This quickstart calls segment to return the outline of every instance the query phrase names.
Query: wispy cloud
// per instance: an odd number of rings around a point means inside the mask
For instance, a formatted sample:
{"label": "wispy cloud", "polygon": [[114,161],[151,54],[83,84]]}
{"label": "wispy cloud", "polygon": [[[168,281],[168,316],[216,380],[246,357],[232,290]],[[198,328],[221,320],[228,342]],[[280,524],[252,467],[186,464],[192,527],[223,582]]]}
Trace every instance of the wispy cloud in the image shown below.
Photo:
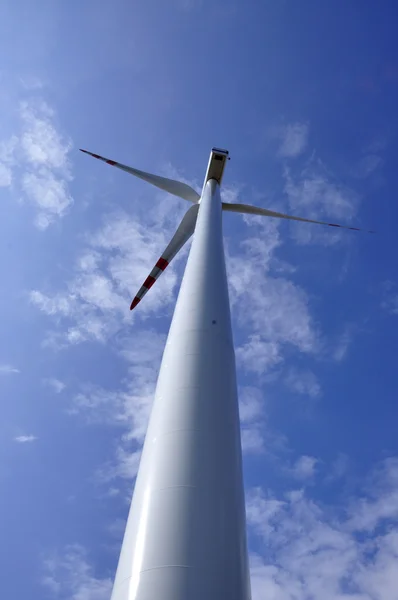
{"label": "wispy cloud", "polygon": [[[313,323],[310,311],[308,298],[303,289],[286,279],[261,276],[261,272],[256,272],[253,262],[250,266],[246,265],[246,274],[249,285],[247,290],[241,292],[241,302],[236,308],[239,320],[258,336],[255,340],[256,345],[262,340],[276,344],[291,344],[302,352],[313,352],[318,346],[318,333]],[[234,279],[231,283],[232,288],[235,283]]]}
{"label": "wispy cloud", "polygon": [[22,199],[26,199],[36,207],[37,211],[35,222],[38,228],[45,229],[57,219],[65,215],[73,201],[68,188],[68,184],[72,177],[68,156],[72,147],[70,139],[60,134],[57,128],[55,113],[44,100],[30,98],[21,102],[18,113],[20,121],[20,132],[7,140],[0,141],[0,185],[9,186],[15,181],[19,187],[16,191],[22,191]]}
{"label": "wispy cloud", "polygon": [[154,332],[142,331],[135,334],[135,343],[132,347],[129,338],[119,340],[117,352],[127,363],[128,377],[118,390],[108,390],[97,386],[87,385],[82,386],[82,391],[73,398],[69,413],[84,418],[90,425],[99,423],[120,428],[122,432],[113,458],[98,470],[99,480],[108,482],[114,478],[131,479],[136,476],[142,446],[146,431],[149,415],[153,400],[157,375],[166,336]]}
{"label": "wispy cloud", "polygon": [[348,524],[351,529],[357,531],[362,531],[373,532],[380,524],[392,519],[398,523],[398,457],[391,457],[383,462],[380,467],[374,472],[369,480],[363,496],[359,502],[353,502],[350,507],[350,517]]}
{"label": "wispy cloud", "polygon": [[[126,480],[131,486],[131,481],[136,477],[139,467],[141,455],[141,443],[139,449],[133,450],[131,449],[132,444],[127,444],[127,438],[123,438],[119,445],[118,445],[113,458],[103,465],[97,470],[96,477],[98,482],[109,484],[109,482],[117,479]],[[129,487],[125,496],[127,501],[131,501],[131,488]]]}
{"label": "wispy cloud", "polygon": [[14,441],[20,443],[30,443],[36,441],[38,438],[35,436],[31,434],[29,435],[21,435],[14,437]]}
{"label": "wispy cloud", "polygon": [[[380,600],[395,599],[398,586],[396,563],[398,557],[397,460],[393,459],[385,462],[373,482],[372,494],[364,500],[354,496],[348,506],[332,509],[313,499],[301,490],[293,490],[280,497],[258,488],[249,492],[247,499],[247,513],[250,530],[257,539],[257,553],[252,555],[251,568],[253,595],[254,600],[262,600],[270,597],[286,600],[305,600],[320,598],[327,600]],[[362,531],[374,531],[377,526],[378,532],[377,536],[357,535]]]}
{"label": "wispy cloud", "polygon": [[314,373],[309,370],[301,370],[292,367],[288,371],[285,379],[284,380],[288,388],[295,393],[308,396],[311,398],[315,398],[321,396],[321,387]]}
{"label": "wispy cloud", "polygon": [[264,448],[264,422],[265,418],[264,409],[264,399],[260,390],[253,387],[242,387],[239,391],[239,409],[241,425],[242,451],[246,453],[257,452],[261,452]]}
{"label": "wispy cloud", "polygon": [[359,179],[365,179],[367,178],[380,168],[383,163],[382,159],[379,155],[375,154],[367,154],[360,159],[355,166],[353,170],[353,175]]}
{"label": "wispy cloud", "polygon": [[10,168],[6,165],[5,164],[0,162],[0,187],[8,187],[11,185],[12,179],[12,172]]}
{"label": "wispy cloud", "polygon": [[286,158],[294,158],[303,153],[307,146],[308,141],[309,127],[307,123],[296,122],[282,126],[277,131],[277,136],[280,141],[280,145],[278,151],[279,156]]}
{"label": "wispy cloud", "polygon": [[328,473],[325,479],[327,483],[333,482],[343,478],[348,473],[350,466],[350,461],[348,456],[343,453],[339,453],[337,457],[331,464],[328,470]]}
{"label": "wispy cloud", "polygon": [[241,346],[237,348],[236,353],[237,362],[248,372],[254,372],[258,374],[263,374],[267,372],[275,366],[279,364],[283,359],[281,352],[281,348],[279,344],[275,342],[266,341],[258,334],[249,337],[249,339]]}
{"label": "wispy cloud", "polygon": [[334,347],[332,350],[332,356],[337,362],[341,362],[347,355],[348,350],[353,340],[353,332],[352,327],[346,326],[342,334],[338,337]]}
{"label": "wispy cloud", "polygon": [[246,386],[240,386],[238,391],[242,449],[245,455],[249,455],[262,453],[266,454],[266,458],[279,465],[281,457],[288,449],[286,437],[278,431],[269,426],[267,415],[267,405],[265,397],[264,389],[248,385]]}
{"label": "wispy cloud", "polygon": [[47,379],[43,379],[43,384],[50,388],[56,393],[58,394],[65,390],[66,386],[66,384],[56,378],[45,378]]}
{"label": "wispy cloud", "polygon": [[37,306],[40,310],[46,314],[51,315],[68,315],[71,310],[71,305],[74,297],[71,298],[59,296],[50,297],[41,292],[37,290],[32,290],[29,294],[29,296],[31,303]]}
{"label": "wispy cloud", "polygon": [[68,174],[69,170],[69,166],[68,155],[72,147],[71,140],[64,140],[56,129],[54,123],[55,114],[52,108],[44,101],[36,102],[31,102],[23,101],[20,106],[20,115],[24,126],[21,136],[20,143],[27,162],[32,165],[43,167],[50,169],[56,169]]}
{"label": "wispy cloud", "polygon": [[13,175],[12,168],[15,162],[14,156],[18,141],[17,136],[13,136],[7,140],[0,141],[0,187],[10,187],[12,183],[13,179]]}
{"label": "wispy cloud", "polygon": [[68,155],[72,147],[71,141],[61,136],[55,127],[54,118],[54,112],[46,102],[21,102],[20,113],[23,126],[20,140],[21,150],[27,164],[26,170],[22,177],[22,187],[27,197],[40,209],[35,222],[40,229],[45,229],[57,218],[64,216],[73,201],[68,190],[68,182],[71,178],[71,173]]}
{"label": "wispy cloud", "polygon": [[22,86],[25,90],[31,91],[35,90],[36,91],[44,88],[45,84],[43,80],[36,76],[31,74],[27,75],[25,75],[20,77],[19,79]]}
{"label": "wispy cloud", "polygon": [[53,598],[67,598],[71,600],[109,600],[112,589],[112,580],[108,577],[102,577],[97,576],[92,566],[88,561],[87,553],[83,547],[77,544],[65,547],[61,552],[45,559],[43,566],[42,584],[51,594]]}
{"label": "wispy cloud", "polygon": [[[260,373],[282,361],[282,349],[285,344],[290,344],[300,351],[307,353],[313,352],[318,347],[319,334],[312,320],[308,298],[304,290],[285,277],[273,277],[271,273],[275,252],[281,243],[277,224],[274,220],[250,220],[250,238],[242,242],[239,248],[234,247],[234,253],[230,248],[227,254],[227,264],[232,311],[237,317],[241,327],[251,332],[248,340],[242,343],[238,351],[238,358],[246,369]],[[255,358],[258,362],[254,363]]]}
{"label": "wispy cloud", "polygon": [[68,208],[72,203],[72,199],[68,191],[66,181],[60,178],[48,169],[40,168],[33,172],[26,172],[22,177],[22,188],[26,195],[37,207],[39,211],[35,221],[38,228],[43,230],[53,223],[55,219],[64,216]]}
{"label": "wispy cloud", "polygon": [[21,373],[19,372],[21,371],[17,368],[11,365],[7,364],[1,364],[0,367],[0,375],[17,374]]}
{"label": "wispy cloud", "polygon": [[174,211],[164,216],[164,221],[153,224],[127,215],[120,211],[107,217],[103,226],[88,237],[88,244],[78,259],[74,273],[64,290],[51,294],[38,290],[31,290],[30,301],[46,314],[57,318],[59,325],[59,335],[53,338],[54,343],[61,345],[75,344],[88,340],[103,342],[119,328],[122,321],[127,325],[133,319],[145,317],[152,313],[169,308],[174,297],[174,289],[176,282],[176,269],[179,257],[173,261],[165,273],[159,280],[135,313],[130,313],[129,306],[134,293],[138,290],[167,244],[181,216],[180,210],[174,206]]}
{"label": "wispy cloud", "polygon": [[381,303],[381,306],[384,310],[393,315],[398,315],[398,287],[394,282],[390,281],[386,281],[383,285],[383,299]]}
{"label": "wispy cloud", "polygon": [[[359,204],[359,197],[353,190],[339,182],[319,159],[312,158],[304,169],[296,175],[291,169],[285,168],[285,189],[292,214],[317,220],[337,221],[341,224],[349,224],[356,215]],[[323,228],[316,225],[305,227],[301,224],[293,223],[291,227],[295,240],[300,244],[317,243],[331,245],[341,240],[342,232]]]}
{"label": "wispy cloud", "polygon": [[296,462],[292,470],[292,475],[296,478],[300,480],[306,480],[311,479],[315,476],[316,468],[318,461],[314,456],[302,455]]}

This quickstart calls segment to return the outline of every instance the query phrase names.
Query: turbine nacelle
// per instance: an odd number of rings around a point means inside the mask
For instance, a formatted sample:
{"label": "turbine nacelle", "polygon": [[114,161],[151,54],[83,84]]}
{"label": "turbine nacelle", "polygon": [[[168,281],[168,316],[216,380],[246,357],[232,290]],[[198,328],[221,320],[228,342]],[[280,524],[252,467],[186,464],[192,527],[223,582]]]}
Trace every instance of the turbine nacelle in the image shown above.
{"label": "turbine nacelle", "polygon": [[214,147],[211,151],[203,187],[202,194],[203,196],[203,191],[206,184],[210,179],[215,179],[220,186],[221,183],[227,159],[229,161],[229,151],[220,149]]}

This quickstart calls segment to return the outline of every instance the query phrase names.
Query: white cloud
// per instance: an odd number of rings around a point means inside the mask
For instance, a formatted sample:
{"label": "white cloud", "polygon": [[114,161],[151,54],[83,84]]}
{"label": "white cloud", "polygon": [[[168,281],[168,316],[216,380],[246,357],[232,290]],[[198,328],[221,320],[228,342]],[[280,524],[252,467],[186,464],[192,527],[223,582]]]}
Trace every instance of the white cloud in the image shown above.
{"label": "white cloud", "polygon": [[74,299],[73,297],[71,298],[59,296],[50,297],[37,290],[32,290],[29,294],[29,298],[32,304],[36,305],[40,310],[46,314],[51,315],[68,315],[71,311],[71,305]]}
{"label": "white cloud", "polygon": [[6,165],[0,162],[0,187],[8,187],[11,185],[12,181],[12,173],[11,168]]}
{"label": "white cloud", "polygon": [[0,141],[0,187],[10,187],[12,183],[13,179],[13,175],[12,168],[15,163],[15,152],[18,142],[17,136],[13,136],[7,140]]}
{"label": "white cloud", "polygon": [[263,399],[258,389],[251,387],[245,387],[240,389],[239,398],[239,408],[241,423],[243,424],[247,424],[257,420],[263,414]]}
{"label": "white cloud", "polygon": [[54,123],[54,111],[43,101],[38,103],[21,102],[20,114],[23,126],[20,141],[20,145],[23,159],[26,164],[25,171],[21,177],[21,186],[28,199],[35,204],[39,211],[36,217],[35,223],[39,229],[45,229],[57,219],[64,216],[73,201],[68,189],[68,182],[71,178],[68,155],[72,147],[71,140],[63,138],[57,130]]}
{"label": "white cloud", "polygon": [[251,335],[250,341],[242,344],[237,356],[246,367],[253,371],[261,372],[266,365],[259,363],[255,364],[249,361],[254,359],[277,362],[283,345],[289,343],[302,352],[313,352],[319,345],[319,335],[312,321],[309,309],[307,296],[303,289],[284,277],[271,277],[270,272],[274,258],[274,253],[280,242],[277,221],[272,219],[251,220],[250,238],[242,242],[239,247],[234,247],[235,254],[229,248],[227,264],[232,311],[237,315],[239,324],[248,327]]}
{"label": "white cloud", "polygon": [[14,441],[20,443],[28,443],[36,441],[38,438],[35,436],[31,434],[29,435],[22,435],[14,437]]}
{"label": "white cloud", "polygon": [[290,368],[284,381],[288,388],[295,393],[304,395],[315,398],[321,395],[321,387],[314,373],[309,370],[300,370],[296,368]]}
{"label": "white cloud", "polygon": [[[257,335],[264,341],[279,344],[291,344],[302,352],[313,352],[318,346],[318,334],[314,327],[309,310],[307,296],[303,289],[286,279],[267,277],[262,275],[261,271],[255,269],[256,265],[252,264],[245,269],[251,272],[248,278],[248,288],[242,293],[238,309],[238,316],[242,323],[246,324]],[[234,279],[231,284],[235,284]]]}
{"label": "white cloud", "polygon": [[309,129],[308,124],[296,122],[296,123],[288,124],[280,128],[278,132],[278,136],[280,140],[280,145],[278,151],[279,156],[286,158],[294,158],[303,153],[307,146]]}
{"label": "white cloud", "polygon": [[82,391],[73,398],[69,413],[82,417],[90,424],[101,423],[122,428],[123,434],[118,436],[119,440],[114,457],[99,469],[98,478],[102,481],[108,482],[115,478],[132,479],[137,473],[142,446],[144,439],[155,390],[155,386],[162,353],[165,341],[165,335],[147,331],[136,332],[132,346],[130,336],[118,340],[117,352],[128,362],[128,377],[119,390],[109,390],[97,386],[87,385],[82,386]]}
{"label": "white cloud", "polygon": [[21,103],[20,110],[20,114],[23,124],[23,129],[20,141],[21,147],[27,162],[34,166],[63,171],[68,178],[70,176],[69,169],[68,155],[72,147],[71,140],[63,138],[57,130],[54,124],[55,113],[51,107],[43,101],[34,104],[25,101]]}
{"label": "white cloud", "polygon": [[[338,182],[326,168],[320,160],[312,159],[304,169],[298,174],[292,174],[291,170],[285,168],[285,191],[287,195],[290,209],[292,214],[317,220],[336,221],[341,224],[350,224],[357,212],[359,204],[359,198],[354,191]],[[341,240],[343,235],[347,236],[348,232],[311,224],[294,223],[290,226],[295,240],[300,244],[317,243],[331,245]]]}
{"label": "white cloud", "polygon": [[263,451],[264,447],[265,420],[264,409],[264,399],[260,390],[252,387],[243,387],[239,389],[239,410],[241,425],[241,433],[242,449],[244,453],[259,452]]}
{"label": "white cloud", "polygon": [[126,521],[125,519],[117,518],[107,527],[107,531],[114,537],[121,541],[122,538],[126,527]]}
{"label": "white cloud", "polygon": [[353,340],[353,336],[352,327],[346,327],[342,334],[338,338],[334,348],[332,351],[332,356],[337,362],[341,362],[347,355],[348,350]]}
{"label": "white cloud", "polygon": [[241,442],[242,450],[243,454],[249,454],[263,452],[264,448],[264,434],[260,425],[258,424],[254,424],[251,426],[241,427]]}
{"label": "white cloud", "polygon": [[0,186],[11,186],[15,181],[22,194],[22,199],[26,199],[36,207],[37,211],[35,223],[38,228],[44,230],[57,219],[64,217],[73,201],[68,188],[68,183],[72,178],[68,156],[72,147],[71,141],[60,134],[55,124],[55,113],[44,100],[31,99],[20,103],[19,113],[21,128],[20,133],[0,142]]}
{"label": "white cloud", "polygon": [[328,483],[341,479],[347,474],[350,466],[350,462],[348,457],[346,454],[340,453],[337,457],[331,464],[328,470],[328,473],[325,480]]}
{"label": "white cloud", "polygon": [[[241,216],[227,215],[228,217],[241,219],[248,227],[246,231],[246,237],[240,242],[239,253],[240,261],[236,262],[238,257],[234,256],[232,249],[236,251],[236,242],[227,240],[227,250],[226,255],[229,263],[229,280],[232,278],[234,282],[233,291],[243,291],[247,288],[248,280],[248,276],[252,274],[252,270],[244,271],[243,266],[254,261],[257,269],[261,274],[268,272],[272,269],[275,263],[275,252],[282,244],[279,228],[281,223],[279,220],[260,216],[245,215]],[[239,277],[241,274],[243,278],[239,286]]]}
{"label": "white cloud", "polygon": [[22,189],[26,193],[27,197],[37,205],[39,211],[35,222],[38,228],[44,230],[58,218],[62,218],[73,201],[68,191],[67,182],[54,173],[50,170],[45,168],[41,168],[34,172],[26,172],[22,177]]}
{"label": "white cloud", "polygon": [[265,373],[281,362],[283,360],[280,346],[275,342],[268,342],[262,339],[259,334],[249,336],[249,340],[241,346],[237,348],[236,353],[237,362],[247,371],[261,374]]}
{"label": "white cloud", "polygon": [[62,392],[66,388],[66,384],[56,378],[45,378],[47,379],[43,379],[43,384],[51,388],[54,392],[58,394]]}
{"label": "white cloud", "polygon": [[[141,455],[141,449],[132,451],[131,446],[126,444],[126,439],[117,448],[113,459],[100,467],[97,472],[97,478],[99,482],[108,484],[111,481],[115,479],[120,478],[130,482],[137,476]],[[131,490],[130,487],[127,496],[127,500],[131,501]]]}
{"label": "white cloud", "polygon": [[37,76],[30,74],[32,75],[25,75],[19,78],[20,82],[24,89],[31,91],[34,90],[38,90],[44,88],[45,86],[44,82],[39,78]]}
{"label": "white cloud", "polygon": [[0,161],[8,165],[14,166],[16,160],[16,156],[15,156],[19,141],[16,135],[12,135],[8,140],[4,140],[0,141]]}
{"label": "white cloud", "polygon": [[350,510],[351,517],[348,522],[350,529],[358,531],[362,531],[373,532],[379,524],[385,523],[392,519],[398,522],[398,458],[393,457],[384,461],[381,467],[373,476],[370,480],[366,490],[366,496],[359,501],[351,505]]}
{"label": "white cloud", "polygon": [[285,436],[274,430],[269,427],[267,422],[266,405],[264,390],[253,386],[240,386],[238,391],[242,449],[245,455],[254,454],[265,453],[268,459],[279,462],[281,453],[284,453],[287,449],[287,442]]}
{"label": "white cloud", "polygon": [[298,178],[293,178],[290,171],[286,169],[285,174],[286,183],[285,190],[288,196],[291,208],[304,210],[308,214],[314,216],[320,212],[331,217],[350,219],[355,214],[358,201],[353,191],[332,180],[334,179],[331,174],[319,160],[312,160],[307,167],[302,170]]}
{"label": "white cloud", "polygon": [[300,480],[305,480],[313,478],[315,474],[318,461],[315,457],[311,456],[304,455],[298,458],[294,466],[292,472],[294,477]]}
{"label": "white cloud", "polygon": [[0,375],[16,374],[20,373],[20,370],[17,368],[11,365],[7,364],[1,364],[0,367]]}
{"label": "white cloud", "polygon": [[234,185],[223,185],[221,189],[221,194],[222,202],[227,203],[238,203],[240,199],[239,197],[241,192],[241,187],[236,184]]}
{"label": "white cloud", "polygon": [[398,582],[398,573],[397,569],[398,555],[398,532],[396,529],[386,534],[377,538],[372,545],[372,551],[375,557],[373,560],[366,564],[361,565],[355,578],[358,586],[366,591],[366,592],[372,600],[394,600],[397,598]]}
{"label": "white cloud", "polygon": [[255,527],[255,532],[265,537],[271,534],[274,530],[273,521],[276,516],[279,515],[285,505],[285,501],[276,499],[272,494],[263,492],[262,488],[256,488],[249,490],[246,496],[246,511],[247,521],[249,525]]}
{"label": "white cloud", "polygon": [[398,293],[396,294],[392,294],[388,297],[382,302],[382,308],[386,310],[391,314],[395,315],[398,314]]}
{"label": "white cloud", "polygon": [[375,154],[367,154],[360,159],[357,164],[354,168],[353,172],[354,176],[360,179],[364,179],[368,177],[378,169],[382,165],[382,161],[381,157]]}
{"label": "white cloud", "polygon": [[383,299],[381,303],[381,306],[384,310],[393,315],[398,315],[398,292],[397,287],[395,283],[391,281],[386,281],[383,285]]}
{"label": "white cloud", "polygon": [[[247,516],[251,533],[256,536],[256,553],[251,557],[252,584],[254,600],[340,600],[395,600],[398,587],[398,573],[396,567],[398,556],[398,505],[396,495],[398,491],[398,458],[386,460],[371,480],[372,485],[364,498],[354,496],[346,506],[332,508],[313,500],[301,490],[294,490],[284,494],[281,498],[258,488],[250,491],[247,496]],[[377,529],[377,535],[364,535],[363,532],[372,532]]]}
{"label": "white cloud", "polygon": [[43,586],[49,590],[52,598],[68,598],[68,600],[109,600],[112,590],[112,582],[110,578],[105,576],[101,577],[97,576],[87,558],[87,552],[78,544],[68,546],[62,550],[62,552],[52,557],[48,558],[44,561],[42,581]]}
{"label": "white cloud", "polygon": [[152,224],[127,215],[120,211],[108,216],[103,226],[87,238],[87,244],[77,261],[75,271],[63,291],[49,295],[39,290],[30,291],[30,301],[48,315],[58,317],[60,333],[52,337],[52,342],[58,346],[80,343],[87,340],[103,342],[118,330],[123,322],[126,328],[132,320],[143,318],[152,313],[158,315],[160,311],[169,310],[174,297],[174,288],[177,282],[176,269],[180,256],[174,260],[133,314],[129,310],[131,301],[168,243],[181,217],[180,209],[174,206],[174,210],[164,215],[165,221]]}

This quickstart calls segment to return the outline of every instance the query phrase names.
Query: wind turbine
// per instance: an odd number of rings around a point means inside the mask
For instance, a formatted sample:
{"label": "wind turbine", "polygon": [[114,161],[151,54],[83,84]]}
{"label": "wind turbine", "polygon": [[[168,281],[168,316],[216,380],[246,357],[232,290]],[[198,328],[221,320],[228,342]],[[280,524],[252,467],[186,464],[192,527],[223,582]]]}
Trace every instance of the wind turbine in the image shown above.
{"label": "wind turbine", "polygon": [[251,600],[248,566],[240,432],[234,353],[222,233],[222,211],[266,216],[338,227],[344,226],[284,214],[245,204],[228,204],[221,201],[220,188],[228,151],[212,148],[201,195],[186,184],[138,170],[84,150],[87,154],[136,176],[192,203],[168,245],[132,301],[130,309],[135,308],[190,237],[194,236],[161,364],[152,411],[148,427],[118,565],[111,600]]}

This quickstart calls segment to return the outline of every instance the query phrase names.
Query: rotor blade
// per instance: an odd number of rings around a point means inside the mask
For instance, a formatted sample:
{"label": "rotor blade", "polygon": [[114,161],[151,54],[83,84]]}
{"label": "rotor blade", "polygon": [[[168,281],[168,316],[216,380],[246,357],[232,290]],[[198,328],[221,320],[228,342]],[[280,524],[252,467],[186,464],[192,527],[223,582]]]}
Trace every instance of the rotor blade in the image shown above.
{"label": "rotor blade", "polygon": [[356,231],[365,231],[368,233],[376,233],[373,231],[368,231],[353,227],[320,221],[294,216],[292,216],[262,208],[244,204],[238,204],[222,203],[222,209],[226,211],[248,214],[266,216],[280,218],[290,220],[319,224],[328,226],[348,229]]}
{"label": "rotor blade", "polygon": [[196,203],[200,200],[200,195],[192,188],[187,184],[174,180],[166,178],[142,171],[111,160],[83,149],[79,150],[112,166],[114,166],[145,181],[146,181],[163,190],[191,202]]}
{"label": "rotor blade", "polygon": [[190,208],[189,209],[183,218],[175,234],[150,273],[139,290],[131,303],[130,310],[133,310],[142,299],[155,282],[180,250],[192,235],[194,231],[196,223],[199,205],[195,205]]}

